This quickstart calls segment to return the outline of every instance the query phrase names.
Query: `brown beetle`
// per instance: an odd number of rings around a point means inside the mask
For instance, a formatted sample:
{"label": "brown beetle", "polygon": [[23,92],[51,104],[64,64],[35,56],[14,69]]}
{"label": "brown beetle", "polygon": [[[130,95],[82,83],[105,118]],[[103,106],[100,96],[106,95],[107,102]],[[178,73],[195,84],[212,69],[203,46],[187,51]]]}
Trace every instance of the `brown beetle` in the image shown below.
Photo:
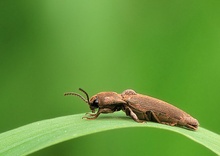
{"label": "brown beetle", "polygon": [[[137,122],[151,121],[160,123],[172,126],[177,126],[184,127],[191,130],[196,130],[199,124],[197,120],[185,112],[178,108],[168,103],[158,99],[148,96],[136,93],[134,90],[129,89],[125,90],[121,95],[115,92],[101,92],[93,96],[89,99],[88,95],[83,89],[79,88],[79,90],[86,94],[87,99],[80,95],[76,93],[72,92],[68,92],[63,95],[74,95],[79,97],[89,104],[92,113],[82,118],[91,119],[95,119],[102,113],[111,113],[122,110],[123,111],[134,120]],[[95,109],[99,109],[95,114]]]}

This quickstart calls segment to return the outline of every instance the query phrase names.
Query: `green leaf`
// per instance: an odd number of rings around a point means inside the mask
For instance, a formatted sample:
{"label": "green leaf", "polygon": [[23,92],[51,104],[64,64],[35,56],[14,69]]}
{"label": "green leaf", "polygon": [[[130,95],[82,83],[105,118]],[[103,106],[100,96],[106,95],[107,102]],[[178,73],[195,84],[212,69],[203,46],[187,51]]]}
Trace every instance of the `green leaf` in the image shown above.
{"label": "green leaf", "polygon": [[203,145],[217,154],[220,155],[220,135],[212,132],[201,127],[199,127],[197,131],[192,131],[178,127],[174,127],[156,123],[149,122],[145,123],[137,123],[128,117],[126,117],[123,112],[119,112],[109,115],[108,114],[100,116],[97,120],[90,120],[82,119],[83,114],[72,115],[45,120],[33,123],[8,131],[4,133],[0,134],[0,155],[12,155],[10,156],[19,155],[26,155],[34,152],[44,148],[67,140],[86,135],[94,133],[113,129],[131,127],[135,127],[156,128],[168,130],[181,134]]}

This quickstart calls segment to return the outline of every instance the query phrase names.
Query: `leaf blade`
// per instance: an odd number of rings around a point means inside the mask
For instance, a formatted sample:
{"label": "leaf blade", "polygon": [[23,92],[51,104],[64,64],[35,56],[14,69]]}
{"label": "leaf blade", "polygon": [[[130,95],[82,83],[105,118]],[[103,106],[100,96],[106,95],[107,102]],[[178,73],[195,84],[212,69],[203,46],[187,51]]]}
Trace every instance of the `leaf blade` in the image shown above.
{"label": "leaf blade", "polygon": [[32,153],[41,149],[64,141],[86,135],[108,130],[121,128],[134,127],[143,127],[156,128],[163,129],[176,132],[185,136],[203,145],[211,150],[220,156],[220,135],[212,132],[201,127],[196,131],[192,131],[177,127],[174,127],[156,123],[149,122],[146,124],[141,124],[135,122],[129,118],[124,116],[123,112],[118,112],[113,115],[104,115],[95,120],[82,120],[82,116],[85,114],[79,114],[61,117],[41,121],[33,123],[8,131],[4,133],[0,134],[0,140],[4,140],[0,142],[0,154],[11,155],[26,155]]}

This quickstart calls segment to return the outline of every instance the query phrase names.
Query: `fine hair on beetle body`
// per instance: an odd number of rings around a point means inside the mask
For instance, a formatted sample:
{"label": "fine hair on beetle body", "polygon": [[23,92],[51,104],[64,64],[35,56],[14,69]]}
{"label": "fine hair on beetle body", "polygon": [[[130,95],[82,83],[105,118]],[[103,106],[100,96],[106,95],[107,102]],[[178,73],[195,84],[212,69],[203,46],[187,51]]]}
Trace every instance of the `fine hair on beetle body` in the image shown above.
{"label": "fine hair on beetle body", "polygon": [[[136,93],[134,90],[130,89],[126,90],[120,94],[113,92],[102,92],[98,93],[90,98],[87,92],[80,88],[78,89],[83,92],[86,96],[86,98],[79,94],[74,92],[68,92],[63,95],[72,95],[80,97],[82,100],[88,104],[92,113],[88,114],[88,113],[82,118],[91,119],[95,119],[102,113],[112,113],[116,111],[120,111],[120,110],[124,111],[126,115],[131,117],[135,121],[140,123],[144,122],[149,121],[155,122],[172,126],[177,126],[189,129],[190,130],[195,130],[199,127],[199,122],[193,117],[182,110],[164,101],[145,95]],[[98,108],[97,112],[94,111]]]}

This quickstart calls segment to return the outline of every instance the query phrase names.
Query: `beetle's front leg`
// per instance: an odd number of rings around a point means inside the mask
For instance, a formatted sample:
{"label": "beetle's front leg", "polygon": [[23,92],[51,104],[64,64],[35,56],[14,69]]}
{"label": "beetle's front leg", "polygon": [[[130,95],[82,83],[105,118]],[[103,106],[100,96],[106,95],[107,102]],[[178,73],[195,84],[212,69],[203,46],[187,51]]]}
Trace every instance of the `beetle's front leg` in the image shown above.
{"label": "beetle's front leg", "polygon": [[95,119],[102,113],[113,113],[114,111],[112,109],[108,108],[100,108],[97,113],[93,114],[89,114],[87,112],[86,115],[88,114],[89,115],[89,117],[87,116],[82,117],[82,118],[91,119],[89,120]]}
{"label": "beetle's front leg", "polygon": [[125,107],[125,111],[126,115],[131,117],[132,119],[139,123],[142,123],[146,121],[140,120],[138,119],[137,115],[133,112],[131,108],[127,107]]}
{"label": "beetle's front leg", "polygon": [[[92,120],[93,119],[95,119],[101,114],[98,112],[94,114],[91,114],[86,113],[86,115],[82,117],[83,120],[84,118]],[[87,114],[89,115],[88,117]]]}

